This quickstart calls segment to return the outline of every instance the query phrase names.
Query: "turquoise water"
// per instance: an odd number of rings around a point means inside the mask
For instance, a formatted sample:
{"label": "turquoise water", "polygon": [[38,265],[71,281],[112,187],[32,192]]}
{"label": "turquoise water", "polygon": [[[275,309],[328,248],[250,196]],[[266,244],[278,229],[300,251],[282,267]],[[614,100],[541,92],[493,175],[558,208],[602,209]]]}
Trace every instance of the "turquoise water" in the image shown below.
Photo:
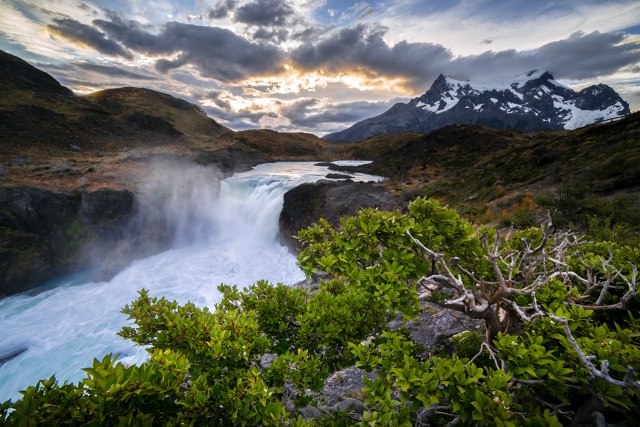
{"label": "turquoise water", "polygon": [[[146,351],[115,335],[128,321],[120,310],[137,297],[138,290],[145,288],[154,296],[163,296],[183,303],[189,301],[199,306],[211,307],[221,299],[216,287],[222,283],[244,287],[261,279],[292,284],[305,278],[294,257],[278,243],[278,220],[284,193],[302,182],[313,182],[324,177],[330,171],[307,162],[280,162],[261,165],[252,170],[221,181],[214,180],[202,170],[184,171],[171,175],[170,184],[161,179],[150,184],[156,194],[161,186],[164,192],[162,211],[176,223],[175,248],[152,257],[134,262],[108,282],[88,282],[89,272],[59,279],[33,291],[0,300],[0,357],[25,350],[0,366],[0,401],[19,398],[19,391],[55,374],[58,380],[76,382],[85,377],[82,368],[90,365],[94,357],[100,358],[108,353],[115,353],[123,363],[135,364],[146,360]],[[354,180],[381,180],[378,176],[357,175]]]}

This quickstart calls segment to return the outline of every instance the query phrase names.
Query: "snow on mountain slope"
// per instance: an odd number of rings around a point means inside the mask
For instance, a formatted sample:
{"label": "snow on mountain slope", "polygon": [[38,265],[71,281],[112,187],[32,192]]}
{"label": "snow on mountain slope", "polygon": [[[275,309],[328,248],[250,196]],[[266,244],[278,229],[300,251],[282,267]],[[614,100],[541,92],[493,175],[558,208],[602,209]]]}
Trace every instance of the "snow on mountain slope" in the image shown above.
{"label": "snow on mountain slope", "polygon": [[529,131],[553,129],[573,129],[599,121],[623,116],[629,113],[629,106],[611,87],[602,84],[589,87],[577,92],[555,81],[550,73],[543,71],[533,71],[508,79],[500,79],[484,82],[463,81],[440,75],[425,94],[405,104],[397,104],[381,115],[358,123],[343,131],[328,135],[324,139],[352,141],[364,139],[379,134],[388,134],[407,131],[425,132],[451,124],[479,124],[493,127]]}

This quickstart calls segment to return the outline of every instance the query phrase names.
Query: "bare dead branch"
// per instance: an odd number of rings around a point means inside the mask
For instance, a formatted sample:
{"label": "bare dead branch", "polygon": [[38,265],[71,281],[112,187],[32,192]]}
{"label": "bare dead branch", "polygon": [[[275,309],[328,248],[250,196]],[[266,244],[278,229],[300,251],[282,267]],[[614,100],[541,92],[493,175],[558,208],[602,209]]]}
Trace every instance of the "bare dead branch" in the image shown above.
{"label": "bare dead branch", "polygon": [[499,359],[496,355],[491,347],[485,342],[484,341],[481,345],[480,350],[474,357],[467,362],[467,364],[470,364],[486,350],[488,352],[496,367],[496,369],[504,369],[505,362],[500,359],[502,363],[502,366],[499,365],[498,360]]}
{"label": "bare dead branch", "polygon": [[534,308],[540,316],[548,316],[554,321],[561,323],[567,339],[569,343],[578,356],[582,365],[586,368],[592,378],[606,381],[614,385],[624,388],[640,389],[640,381],[633,381],[634,374],[633,369],[630,365],[622,382],[609,376],[608,369],[609,361],[603,360],[599,371],[591,362],[596,356],[586,356],[580,347],[572,333],[568,320],[563,317],[557,316],[551,313],[546,313],[541,310],[538,304],[534,293],[532,293]]}
{"label": "bare dead branch", "polygon": [[567,319],[563,317],[556,316],[550,313],[546,314],[553,320],[562,324],[566,337],[569,343],[578,356],[582,365],[586,368],[589,373],[593,378],[606,381],[621,388],[625,388],[640,389],[640,381],[633,381],[628,379],[633,377],[633,368],[629,367],[625,376],[625,380],[621,381],[615,379],[610,376],[608,370],[609,360],[603,360],[599,371],[591,362],[591,357],[587,357],[579,346],[570,329],[569,323]]}

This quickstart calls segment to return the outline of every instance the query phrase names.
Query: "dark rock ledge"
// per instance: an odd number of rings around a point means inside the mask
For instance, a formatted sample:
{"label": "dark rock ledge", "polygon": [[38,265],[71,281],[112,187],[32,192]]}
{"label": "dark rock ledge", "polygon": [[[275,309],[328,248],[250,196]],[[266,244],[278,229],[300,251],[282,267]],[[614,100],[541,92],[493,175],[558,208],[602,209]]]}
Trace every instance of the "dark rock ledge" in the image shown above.
{"label": "dark rock ledge", "polygon": [[0,298],[32,289],[56,277],[88,269],[94,269],[99,272],[97,280],[107,280],[129,264],[131,260],[156,253],[169,243],[166,227],[140,221],[136,196],[128,190],[101,189],[93,192],[89,191],[56,192],[34,187],[0,188]]}
{"label": "dark rock ledge", "polygon": [[311,226],[321,218],[325,219],[335,226],[339,224],[339,219],[344,216],[353,215],[360,209],[371,207],[389,211],[398,208],[398,200],[389,193],[385,187],[379,184],[345,181],[335,181],[321,180],[315,183],[306,183],[292,189],[285,193],[283,207],[279,219],[280,239],[281,243],[289,248],[293,253],[297,253],[301,248],[298,241],[294,238],[301,229]]}

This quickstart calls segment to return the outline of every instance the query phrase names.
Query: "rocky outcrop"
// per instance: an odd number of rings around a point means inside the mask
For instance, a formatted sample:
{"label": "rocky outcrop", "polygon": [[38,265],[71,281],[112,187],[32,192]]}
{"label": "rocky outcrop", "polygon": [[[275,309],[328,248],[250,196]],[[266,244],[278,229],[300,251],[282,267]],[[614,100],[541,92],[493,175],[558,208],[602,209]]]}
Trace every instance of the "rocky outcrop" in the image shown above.
{"label": "rocky outcrop", "polygon": [[106,255],[125,240],[132,239],[134,229],[132,220],[137,212],[137,204],[134,194],[127,190],[121,191],[103,189],[92,192],[77,192],[65,193],[30,187],[0,188],[0,267],[0,297],[28,290],[60,275],[98,266],[104,262]]}
{"label": "rocky outcrop", "polygon": [[334,225],[338,225],[341,217],[354,214],[362,208],[373,207],[382,210],[391,210],[397,208],[396,199],[382,185],[358,182],[321,180],[315,183],[305,183],[285,193],[283,207],[279,218],[280,236],[281,243],[287,246],[294,253],[301,249],[299,242],[294,238],[300,230],[314,224],[322,217]]}

